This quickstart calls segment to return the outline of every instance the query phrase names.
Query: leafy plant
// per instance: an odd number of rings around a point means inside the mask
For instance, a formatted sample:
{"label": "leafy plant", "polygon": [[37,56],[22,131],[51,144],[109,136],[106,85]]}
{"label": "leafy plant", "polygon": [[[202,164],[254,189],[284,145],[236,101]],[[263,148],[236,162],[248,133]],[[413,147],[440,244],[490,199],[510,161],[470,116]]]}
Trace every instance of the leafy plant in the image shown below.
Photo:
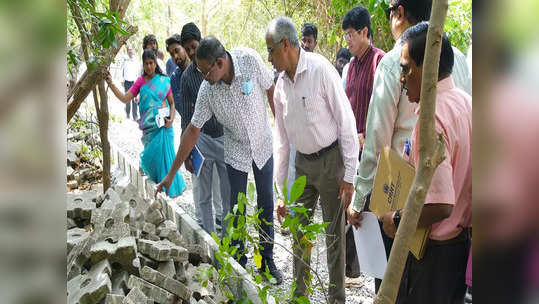
{"label": "leafy plant", "polygon": [[[238,303],[250,303],[245,294],[239,299],[235,297],[228,287],[239,283],[242,279],[235,274],[230,262],[230,258],[237,259],[248,252],[249,247],[253,247],[253,258],[255,266],[258,270],[262,265],[262,257],[260,253],[263,249],[259,235],[251,231],[258,231],[262,233],[261,224],[272,224],[258,218],[263,210],[255,208],[255,186],[249,182],[246,196],[243,192],[238,194],[238,203],[233,207],[233,212],[226,215],[223,225],[227,230],[221,240],[216,233],[212,233],[213,238],[219,246],[219,250],[215,253],[215,257],[220,267],[216,269],[217,277],[217,285],[228,299],[233,300]],[[306,176],[300,176],[294,183],[291,189],[289,200],[285,180],[282,198],[289,209],[294,211],[295,216],[287,215],[282,226],[290,229],[293,238],[299,242],[312,246],[318,237],[325,234],[324,228],[330,223],[301,224],[297,215],[302,214],[309,220],[308,209],[296,202],[303,192],[306,182]],[[294,282],[289,293],[284,293],[281,288],[270,285],[260,286],[264,279],[271,283],[275,280],[266,268],[262,274],[252,267],[248,267],[247,271],[252,275],[260,300],[264,303],[268,303],[270,296],[278,303],[311,303],[307,297],[294,297],[295,284]],[[322,281],[316,271],[310,268],[317,278],[316,284],[308,281],[307,290],[311,294],[317,286],[322,289],[327,301],[327,296]],[[240,251],[237,246],[232,245],[233,241],[246,241],[245,249]],[[280,246],[293,255],[292,248],[288,248],[282,244],[273,241],[274,245]],[[251,206],[254,210],[251,215],[245,211]],[[214,271],[215,268],[211,267],[208,271]]]}

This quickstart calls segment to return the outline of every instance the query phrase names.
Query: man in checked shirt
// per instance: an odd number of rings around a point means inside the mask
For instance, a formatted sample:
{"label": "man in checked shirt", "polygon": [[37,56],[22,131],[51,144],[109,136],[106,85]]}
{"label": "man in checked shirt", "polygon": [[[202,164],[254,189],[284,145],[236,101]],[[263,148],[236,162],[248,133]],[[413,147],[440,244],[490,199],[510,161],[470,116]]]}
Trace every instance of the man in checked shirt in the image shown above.
{"label": "man in checked shirt", "polygon": [[[304,192],[297,202],[305,207],[311,216],[320,196],[323,220],[330,223],[326,228],[327,259],[330,277],[329,297],[330,303],[345,303],[344,279],[345,275],[345,243],[344,232],[345,222],[344,213],[351,201],[354,188],[352,183],[358,163],[359,145],[355,125],[355,119],[337,71],[329,61],[321,55],[304,51],[300,47],[295,24],[287,17],[278,17],[270,22],[266,31],[266,41],[268,52],[268,59],[280,74],[276,84],[274,96],[276,139],[278,157],[276,169],[277,185],[281,187],[288,172],[288,165],[290,144],[297,150],[296,159],[296,177],[306,175],[306,184]],[[297,285],[294,296],[306,296],[306,284],[310,255],[302,244],[300,249],[294,246],[294,278]],[[279,218],[287,214],[285,205],[281,202],[276,209]],[[300,222],[307,224],[305,216],[299,214]],[[297,257],[304,257],[302,261]]]}

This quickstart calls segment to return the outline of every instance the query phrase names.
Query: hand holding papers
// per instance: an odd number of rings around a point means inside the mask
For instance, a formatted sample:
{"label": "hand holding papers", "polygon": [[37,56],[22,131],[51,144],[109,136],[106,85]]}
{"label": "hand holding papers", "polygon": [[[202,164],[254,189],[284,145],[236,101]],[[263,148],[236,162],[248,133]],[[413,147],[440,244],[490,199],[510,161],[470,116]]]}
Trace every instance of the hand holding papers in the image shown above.
{"label": "hand holding papers", "polygon": [[380,229],[376,215],[371,212],[362,212],[363,219],[360,227],[356,228],[350,225],[346,228],[353,229],[357,255],[360,265],[361,272],[378,279],[382,279],[384,275],[387,264],[387,259]]}
{"label": "hand holding papers", "polygon": [[165,124],[165,118],[170,116],[170,108],[166,107],[162,108],[159,108],[158,113],[155,117],[156,123],[159,128],[163,127]]}

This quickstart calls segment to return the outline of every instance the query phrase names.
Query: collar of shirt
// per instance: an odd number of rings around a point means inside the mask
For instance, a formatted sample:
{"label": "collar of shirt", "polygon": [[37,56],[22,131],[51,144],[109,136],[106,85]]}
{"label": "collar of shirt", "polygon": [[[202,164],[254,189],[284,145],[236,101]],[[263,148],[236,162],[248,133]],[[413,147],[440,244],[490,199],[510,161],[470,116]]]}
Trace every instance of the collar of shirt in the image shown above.
{"label": "collar of shirt", "polygon": [[[437,97],[440,93],[454,89],[455,87],[454,81],[451,75],[437,82]],[[415,109],[415,113],[419,115],[420,111],[420,106],[419,106]]]}
{"label": "collar of shirt", "polygon": [[294,82],[297,80],[298,75],[306,71],[307,71],[307,66],[305,58],[305,52],[300,46],[300,53],[296,70],[293,81],[289,78],[287,73],[285,72],[287,71],[283,71],[282,76],[283,77],[289,81]]}

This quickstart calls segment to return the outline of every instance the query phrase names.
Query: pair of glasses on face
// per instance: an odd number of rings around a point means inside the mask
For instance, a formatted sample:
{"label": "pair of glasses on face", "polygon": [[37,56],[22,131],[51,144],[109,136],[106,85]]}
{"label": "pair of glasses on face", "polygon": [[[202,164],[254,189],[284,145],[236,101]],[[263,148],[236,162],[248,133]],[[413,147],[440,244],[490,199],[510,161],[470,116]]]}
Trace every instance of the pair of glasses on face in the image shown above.
{"label": "pair of glasses on face", "polygon": [[390,20],[391,12],[397,9],[399,7],[397,6],[391,6],[385,9],[385,14],[388,20]]}
{"label": "pair of glasses on face", "polygon": [[280,45],[284,38],[282,39],[276,44],[272,47],[268,47],[267,50],[269,55],[272,55],[273,51]]}
{"label": "pair of glasses on face", "polygon": [[214,62],[210,67],[207,73],[204,74],[199,68],[197,65],[197,69],[199,73],[200,72],[203,76],[203,79],[207,79],[213,69],[213,66],[214,68],[216,62]]}
{"label": "pair of glasses on face", "polygon": [[356,33],[360,34],[360,33],[363,29],[363,28],[359,30],[352,29],[350,32],[346,33],[346,31],[343,35],[343,39],[346,41],[351,40],[353,37],[354,33]]}

